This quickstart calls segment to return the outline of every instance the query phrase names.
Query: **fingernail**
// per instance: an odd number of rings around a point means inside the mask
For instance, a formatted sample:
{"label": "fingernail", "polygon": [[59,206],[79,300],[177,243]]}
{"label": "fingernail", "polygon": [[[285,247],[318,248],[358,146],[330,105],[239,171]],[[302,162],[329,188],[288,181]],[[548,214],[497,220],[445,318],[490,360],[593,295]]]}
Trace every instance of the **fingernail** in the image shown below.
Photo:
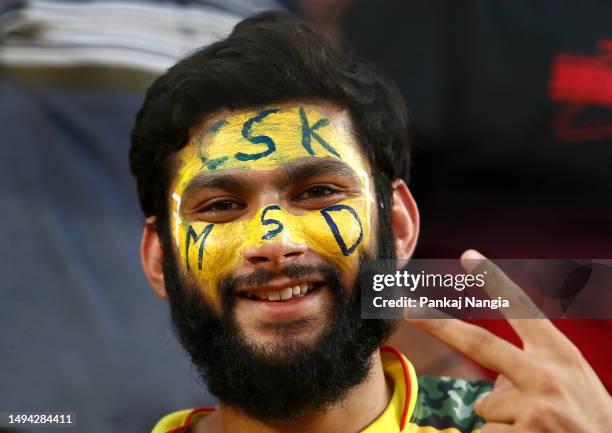
{"label": "fingernail", "polygon": [[469,249],[464,252],[461,257],[461,262],[463,267],[470,273],[482,260],[486,259],[482,254],[475,250]]}
{"label": "fingernail", "polygon": [[473,249],[468,249],[470,250],[467,250],[463,253],[461,258],[463,259],[474,260],[482,260],[486,258],[483,255],[477,251]]}

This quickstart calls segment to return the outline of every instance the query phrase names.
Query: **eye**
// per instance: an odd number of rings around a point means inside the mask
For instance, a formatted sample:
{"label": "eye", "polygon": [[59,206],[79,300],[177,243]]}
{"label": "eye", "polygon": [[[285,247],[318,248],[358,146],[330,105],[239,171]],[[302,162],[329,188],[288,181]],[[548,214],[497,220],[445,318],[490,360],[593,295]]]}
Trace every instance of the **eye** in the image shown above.
{"label": "eye", "polygon": [[229,199],[222,199],[206,205],[199,210],[200,213],[216,213],[229,212],[244,209],[245,205],[237,201]]}
{"label": "eye", "polygon": [[317,185],[307,189],[303,191],[294,198],[297,200],[304,200],[320,198],[326,197],[335,193],[338,192],[337,190],[328,186],[321,185]]}

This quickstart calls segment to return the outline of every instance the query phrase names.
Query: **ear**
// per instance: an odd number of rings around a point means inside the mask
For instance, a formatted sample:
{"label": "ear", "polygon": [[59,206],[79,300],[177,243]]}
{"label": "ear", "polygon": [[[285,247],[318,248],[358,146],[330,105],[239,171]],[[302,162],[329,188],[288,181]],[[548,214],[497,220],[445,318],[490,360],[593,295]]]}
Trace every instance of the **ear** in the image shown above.
{"label": "ear", "polygon": [[155,223],[155,217],[149,217],[145,223],[140,249],[142,266],[147,279],[158,296],[163,299],[168,299],[168,295],[166,291],[163,273],[163,264],[164,256],[159,237]]}
{"label": "ear", "polygon": [[419,231],[419,214],[417,206],[405,182],[401,179],[397,179],[391,183],[393,190],[391,209],[391,223],[393,232],[395,239],[397,263],[398,270],[404,267],[413,253],[417,242]]}

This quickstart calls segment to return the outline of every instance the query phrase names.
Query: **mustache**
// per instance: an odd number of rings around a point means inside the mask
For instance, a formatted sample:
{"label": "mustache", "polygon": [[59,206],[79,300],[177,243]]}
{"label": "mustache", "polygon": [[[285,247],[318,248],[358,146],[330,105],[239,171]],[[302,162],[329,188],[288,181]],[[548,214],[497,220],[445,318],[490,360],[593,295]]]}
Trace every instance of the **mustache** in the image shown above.
{"label": "mustache", "polygon": [[331,285],[340,287],[341,276],[338,270],[329,264],[305,265],[291,264],[278,271],[272,271],[261,269],[256,270],[247,275],[226,278],[221,281],[220,286],[221,293],[225,296],[227,296],[234,292],[240,287],[247,287],[263,285],[275,279],[283,276],[292,279],[323,279],[334,284]]}

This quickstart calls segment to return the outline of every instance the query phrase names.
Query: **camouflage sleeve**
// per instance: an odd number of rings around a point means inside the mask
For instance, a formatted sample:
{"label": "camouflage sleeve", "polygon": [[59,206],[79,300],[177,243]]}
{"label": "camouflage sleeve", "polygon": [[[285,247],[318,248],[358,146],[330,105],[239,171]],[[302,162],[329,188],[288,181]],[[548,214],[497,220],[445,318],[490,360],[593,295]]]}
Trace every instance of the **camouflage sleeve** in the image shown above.
{"label": "camouflage sleeve", "polygon": [[476,402],[480,396],[491,391],[493,383],[485,381],[472,381],[442,377],[420,376],[418,380],[419,389],[417,401],[411,422],[422,427],[429,426],[441,430],[453,427],[462,433],[470,433],[480,428],[484,421],[475,413],[474,408]]}

